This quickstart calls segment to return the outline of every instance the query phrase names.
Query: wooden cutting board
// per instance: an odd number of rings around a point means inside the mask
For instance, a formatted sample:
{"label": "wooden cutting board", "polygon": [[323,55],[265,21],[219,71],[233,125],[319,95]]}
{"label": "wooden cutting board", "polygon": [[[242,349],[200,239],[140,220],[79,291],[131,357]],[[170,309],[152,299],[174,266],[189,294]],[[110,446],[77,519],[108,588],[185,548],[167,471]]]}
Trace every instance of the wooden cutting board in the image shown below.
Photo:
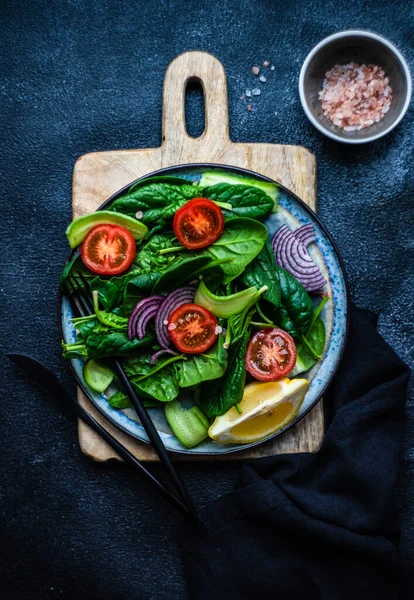
{"label": "wooden cutting board", "polygon": [[[183,53],[169,65],[164,80],[162,126],[162,145],[158,148],[91,153],[81,156],[75,164],[73,176],[73,218],[96,210],[109,197],[118,190],[139,177],[161,168],[190,163],[216,163],[246,168],[272,178],[291,190],[316,211],[316,158],[303,147],[287,145],[243,143],[233,143],[229,137],[226,75],[222,64],[210,54],[196,51]],[[315,451],[319,448],[324,430],[322,401],[294,427],[276,438],[251,449],[217,458],[213,460],[245,459],[283,453]],[[205,107],[205,131],[198,139],[192,138],[186,132],[184,108],[185,91],[187,82],[192,79],[199,80],[204,91]],[[141,460],[157,460],[155,453],[149,446],[118,430],[99,413],[79,389],[78,394],[79,402],[104,426]],[[79,421],[79,440],[82,451],[94,460],[103,461],[119,458],[107,444],[83,423]],[[189,460],[189,455],[175,455],[178,459]],[[209,460],[213,457],[196,457],[197,460]]]}

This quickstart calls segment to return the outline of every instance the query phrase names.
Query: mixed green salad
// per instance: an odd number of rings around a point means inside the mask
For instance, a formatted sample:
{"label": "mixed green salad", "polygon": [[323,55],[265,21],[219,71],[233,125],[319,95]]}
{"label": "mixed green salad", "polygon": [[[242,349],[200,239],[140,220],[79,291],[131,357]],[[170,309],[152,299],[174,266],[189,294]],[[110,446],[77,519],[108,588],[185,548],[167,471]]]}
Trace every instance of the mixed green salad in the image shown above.
{"label": "mixed green salad", "polygon": [[[176,177],[153,176],[133,185],[106,209],[80,218],[71,223],[66,233],[74,254],[64,269],[60,281],[62,289],[74,293],[73,276],[84,292],[93,298],[94,314],[71,319],[77,335],[74,343],[62,342],[64,357],[84,359],[83,375],[87,385],[97,392],[118,388],[107,398],[111,406],[121,410],[131,407],[128,397],[112,372],[108,358],[118,356],[134,387],[148,407],[164,406],[167,419],[179,441],[190,448],[207,437],[212,420],[228,413],[234,407],[240,414],[246,381],[278,382],[307,371],[323,356],[326,333],[320,313],[328,297],[324,291],[325,279],[307,251],[307,246],[316,240],[311,222],[293,231],[283,224],[270,242],[264,221],[277,207],[279,190],[276,184],[211,171],[204,173],[198,183]],[[185,410],[177,399],[183,388],[193,393],[194,407]],[[310,294],[321,296],[315,308]]]}

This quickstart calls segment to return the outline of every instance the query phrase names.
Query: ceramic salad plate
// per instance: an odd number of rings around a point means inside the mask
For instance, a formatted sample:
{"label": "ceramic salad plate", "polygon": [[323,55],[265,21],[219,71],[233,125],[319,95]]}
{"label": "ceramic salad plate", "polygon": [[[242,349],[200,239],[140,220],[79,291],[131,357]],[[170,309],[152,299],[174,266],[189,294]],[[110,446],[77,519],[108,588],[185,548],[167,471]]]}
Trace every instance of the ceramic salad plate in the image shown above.
{"label": "ceramic salad plate", "polygon": [[[154,407],[148,409],[167,449],[174,452],[207,455],[216,455],[238,451],[263,442],[293,426],[318,402],[329,384],[339,364],[345,346],[348,328],[349,298],[346,277],[340,256],[331,237],[314,212],[296,196],[278,184],[278,207],[276,212],[269,215],[264,223],[270,240],[283,224],[293,231],[304,225],[313,224],[315,240],[308,248],[309,254],[327,282],[324,288],[324,296],[330,295],[330,299],[323,307],[320,316],[325,326],[326,336],[325,347],[322,358],[304,375],[311,385],[295,418],[282,429],[262,440],[249,444],[217,444],[210,437],[191,449],[185,448],[174,435],[168,424],[162,407]],[[121,410],[112,407],[107,398],[115,391],[110,389],[101,394],[94,392],[85,382],[83,375],[83,360],[76,358],[69,360],[79,385],[96,407],[111,421],[117,426],[142,441],[148,443],[148,439],[143,428],[137,420],[132,407]],[[233,175],[248,180],[254,179],[258,182],[274,182],[263,176],[243,169],[210,165],[184,165],[165,169],[149,174],[138,181],[156,176],[173,176],[186,179],[191,183],[198,183],[205,172],[214,172],[223,176]],[[76,343],[76,331],[71,320],[74,315],[66,297],[60,293],[58,310],[60,319],[59,325],[63,339],[67,344]],[[124,195],[135,181],[131,183],[108,199],[98,210],[105,210],[117,199]],[[184,390],[179,397],[185,407],[191,402],[189,393]],[[315,309],[321,299],[321,295],[312,297]]]}

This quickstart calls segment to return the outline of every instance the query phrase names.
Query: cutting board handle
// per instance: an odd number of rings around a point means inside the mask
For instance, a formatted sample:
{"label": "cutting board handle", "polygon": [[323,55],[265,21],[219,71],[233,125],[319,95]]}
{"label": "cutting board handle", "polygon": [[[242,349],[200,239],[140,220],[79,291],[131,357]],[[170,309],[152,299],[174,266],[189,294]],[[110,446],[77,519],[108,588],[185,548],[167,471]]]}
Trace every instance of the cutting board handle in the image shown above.
{"label": "cutting board handle", "polygon": [[[198,51],[184,52],[173,60],[168,67],[164,81],[163,95],[162,148],[164,153],[175,156],[175,162],[185,161],[187,152],[195,153],[200,156],[199,160],[203,160],[203,156],[207,151],[210,156],[217,154],[216,150],[229,142],[227,88],[225,71],[220,61],[210,54]],[[198,80],[202,87],[204,93],[205,111],[205,130],[199,138],[193,138],[187,134],[185,122],[185,92],[188,81],[193,79]]]}

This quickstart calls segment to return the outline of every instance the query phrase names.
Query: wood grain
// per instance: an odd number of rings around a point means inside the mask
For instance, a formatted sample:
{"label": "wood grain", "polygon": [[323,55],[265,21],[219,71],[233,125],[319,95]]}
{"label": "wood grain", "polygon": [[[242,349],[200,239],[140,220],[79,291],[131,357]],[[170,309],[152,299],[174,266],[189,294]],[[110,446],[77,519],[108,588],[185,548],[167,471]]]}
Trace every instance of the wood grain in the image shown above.
{"label": "wood grain", "polygon": [[[160,148],[104,152],[87,154],[79,158],[74,167],[73,180],[73,218],[93,211],[115,192],[137,178],[161,168],[182,164],[199,163],[216,163],[246,168],[258,172],[279,182],[302,198],[310,206],[316,211],[316,158],[305,148],[297,146],[269,144],[233,143],[229,138],[227,88],[224,68],[216,58],[204,52],[187,52],[177,57],[169,66],[165,76],[163,93],[162,144]],[[322,401],[300,423],[275,439],[248,450],[217,458],[213,460],[245,459],[281,453],[316,451],[320,446],[324,430]],[[192,138],[187,134],[185,125],[184,100],[187,83],[192,79],[199,80],[204,91],[205,101],[205,131],[198,139]],[[79,389],[78,394],[80,403],[102,424],[141,460],[157,460],[156,455],[149,446],[118,430],[102,416]],[[80,447],[85,454],[97,461],[120,460],[110,447],[83,423],[79,421],[79,435]],[[175,455],[178,460],[212,460],[212,457],[191,457],[184,455]]]}

